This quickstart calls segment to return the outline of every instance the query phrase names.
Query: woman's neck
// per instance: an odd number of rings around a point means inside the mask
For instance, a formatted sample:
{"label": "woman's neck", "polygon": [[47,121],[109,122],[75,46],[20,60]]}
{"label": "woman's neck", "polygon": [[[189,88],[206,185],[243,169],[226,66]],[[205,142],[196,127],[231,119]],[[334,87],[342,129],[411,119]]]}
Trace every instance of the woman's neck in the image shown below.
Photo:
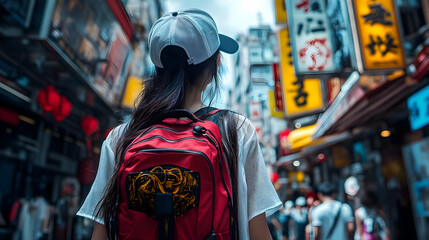
{"label": "woman's neck", "polygon": [[203,107],[205,107],[201,100],[201,95],[202,91],[199,91],[195,89],[196,90],[191,91],[186,93],[185,100],[184,108],[190,111],[191,112],[195,112],[202,108]]}

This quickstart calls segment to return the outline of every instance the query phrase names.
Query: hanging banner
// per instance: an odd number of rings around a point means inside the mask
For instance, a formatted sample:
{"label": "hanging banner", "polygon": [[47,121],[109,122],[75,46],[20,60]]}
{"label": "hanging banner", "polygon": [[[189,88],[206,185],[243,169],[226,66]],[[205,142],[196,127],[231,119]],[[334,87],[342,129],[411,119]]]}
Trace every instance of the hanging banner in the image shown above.
{"label": "hanging banner", "polygon": [[401,37],[399,29],[394,0],[348,0],[348,7],[350,10],[350,14],[352,26],[355,45],[357,62],[358,69],[361,73],[370,70],[387,70],[405,68],[405,64]]}
{"label": "hanging banner", "polygon": [[274,93],[275,107],[275,111],[279,112],[283,112],[284,107],[283,106],[283,99],[281,85],[281,79],[280,75],[279,64],[278,63],[274,63],[272,66],[273,68],[274,86]]}
{"label": "hanging banner", "polygon": [[291,51],[288,29],[282,29],[279,33],[280,54],[282,85],[282,93],[284,104],[284,113],[287,118],[295,118],[315,113],[323,110],[324,106],[323,96],[321,82],[320,80],[314,78],[310,79],[298,78],[295,76]]}
{"label": "hanging banner", "polygon": [[276,19],[276,23],[280,23],[288,21],[287,20],[287,15],[285,3],[285,0],[275,0],[275,5]]}
{"label": "hanging banner", "polygon": [[325,1],[319,0],[288,0],[287,4],[290,32],[292,38],[294,62],[296,73],[297,75],[301,75],[311,73],[319,73],[334,72],[336,69],[334,62],[331,38],[332,34],[331,30],[328,26],[328,20],[325,7]]}

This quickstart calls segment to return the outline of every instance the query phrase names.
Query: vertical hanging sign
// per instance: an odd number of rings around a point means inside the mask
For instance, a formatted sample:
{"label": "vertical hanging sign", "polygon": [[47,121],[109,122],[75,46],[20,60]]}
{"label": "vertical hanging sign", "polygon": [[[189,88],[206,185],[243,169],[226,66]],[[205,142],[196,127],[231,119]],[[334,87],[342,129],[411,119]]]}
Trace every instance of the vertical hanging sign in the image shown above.
{"label": "vertical hanging sign", "polygon": [[285,2],[287,0],[274,0],[275,2],[276,21],[276,23],[280,23],[288,21],[287,20],[287,16]]}
{"label": "vertical hanging sign", "polygon": [[287,118],[294,118],[307,115],[321,111],[324,107],[323,95],[321,83],[319,79],[312,78],[312,79],[297,78],[294,71],[291,45],[290,42],[288,29],[282,29],[279,33],[280,63],[281,61],[281,82],[284,112]]}
{"label": "vertical hanging sign", "polygon": [[283,99],[281,85],[281,80],[280,76],[279,65],[278,63],[275,63],[271,66],[273,66],[274,86],[274,93],[275,105],[275,109],[278,113],[280,111],[282,112],[284,108],[283,107]]}
{"label": "vertical hanging sign", "polygon": [[287,4],[290,32],[291,38],[295,40],[292,42],[293,46],[294,63],[297,76],[310,73],[319,73],[334,72],[336,69],[334,62],[331,38],[332,35],[331,30],[328,26],[328,20],[325,7],[325,1],[319,0],[288,0]]}
{"label": "vertical hanging sign", "polygon": [[357,52],[356,56],[358,71],[362,72],[374,70],[389,70],[405,68],[405,64],[401,38],[397,18],[394,0],[348,0],[348,7],[350,14],[355,45]]}

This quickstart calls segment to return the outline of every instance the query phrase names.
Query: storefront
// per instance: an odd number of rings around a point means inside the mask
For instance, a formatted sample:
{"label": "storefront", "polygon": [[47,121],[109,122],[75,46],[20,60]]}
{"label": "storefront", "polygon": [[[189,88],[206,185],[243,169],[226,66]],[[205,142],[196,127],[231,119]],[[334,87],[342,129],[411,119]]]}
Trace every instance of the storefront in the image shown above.
{"label": "storefront", "polygon": [[[122,3],[118,0],[79,1],[60,0],[56,1],[28,1],[24,3],[13,1],[3,1],[0,5],[3,14],[0,18],[0,169],[0,220],[0,239],[9,239],[20,234],[23,239],[32,239],[41,234],[52,239],[89,239],[91,225],[74,217],[78,207],[89,189],[97,171],[98,159],[102,142],[110,129],[118,123],[122,116],[116,111],[121,105],[121,101],[128,74],[127,70],[132,54],[131,42],[133,34],[133,27]],[[31,233],[23,230],[22,220],[31,218],[33,214],[39,214],[46,223],[42,230],[36,229]],[[40,223],[27,222],[33,227]]]}

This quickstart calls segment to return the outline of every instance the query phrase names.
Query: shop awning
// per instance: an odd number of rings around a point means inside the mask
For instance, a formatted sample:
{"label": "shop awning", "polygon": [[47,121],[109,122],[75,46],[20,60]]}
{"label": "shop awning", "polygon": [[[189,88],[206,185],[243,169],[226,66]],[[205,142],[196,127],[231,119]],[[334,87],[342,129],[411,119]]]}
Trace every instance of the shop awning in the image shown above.
{"label": "shop awning", "polygon": [[313,141],[311,137],[314,133],[315,129],[315,125],[312,125],[304,127],[291,131],[288,137],[288,140],[290,148],[293,152],[299,151],[302,147],[306,146],[312,143],[312,141]]}
{"label": "shop awning", "polygon": [[317,123],[315,133],[311,136],[316,139],[335,133],[342,132],[353,127],[362,126],[377,118],[383,118],[387,112],[410,95],[412,87],[416,86],[416,82],[405,76],[402,71],[386,77],[385,81],[381,83],[374,83],[375,86],[369,87],[363,83],[367,80],[365,76],[361,76],[355,71],[349,78],[343,86],[340,93],[328,109],[322,114]]}
{"label": "shop awning", "polygon": [[328,136],[313,140],[311,136],[315,130],[315,125],[310,126],[299,129],[292,131],[288,137],[288,141],[292,134],[291,143],[291,149],[298,152],[288,155],[281,157],[277,163],[276,162],[276,167],[287,167],[296,160],[304,159],[310,156],[314,153],[344,141],[346,141],[352,138],[353,134],[346,132],[340,134],[336,134]]}

